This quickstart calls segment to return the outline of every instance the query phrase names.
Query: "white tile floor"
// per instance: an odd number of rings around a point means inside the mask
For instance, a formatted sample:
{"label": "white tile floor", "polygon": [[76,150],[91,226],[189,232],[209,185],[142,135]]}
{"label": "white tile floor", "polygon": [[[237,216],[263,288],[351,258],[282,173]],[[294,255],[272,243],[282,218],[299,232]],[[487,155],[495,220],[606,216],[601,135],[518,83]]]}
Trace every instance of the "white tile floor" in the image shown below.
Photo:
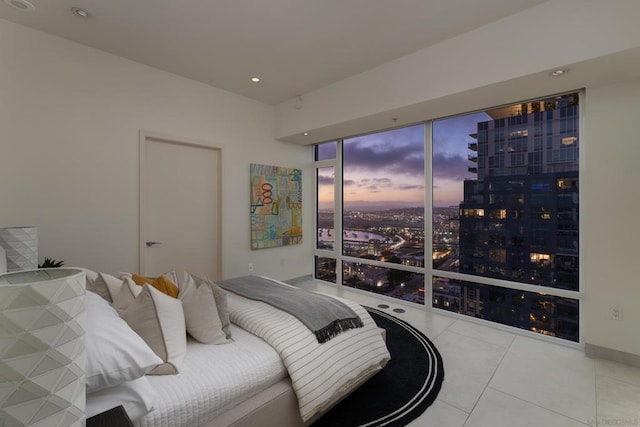
{"label": "white tile floor", "polygon": [[[363,305],[374,307],[382,303],[390,305],[388,312],[408,322],[426,334],[434,343],[442,355],[445,368],[445,379],[437,400],[425,413],[411,423],[410,427],[472,427],[530,426],[534,427],[593,426],[640,426],[640,369],[603,360],[586,358],[583,351],[439,314],[343,288],[339,289],[317,281],[306,281],[299,286],[351,299]],[[405,313],[400,314],[390,311],[396,307],[406,309]]]}

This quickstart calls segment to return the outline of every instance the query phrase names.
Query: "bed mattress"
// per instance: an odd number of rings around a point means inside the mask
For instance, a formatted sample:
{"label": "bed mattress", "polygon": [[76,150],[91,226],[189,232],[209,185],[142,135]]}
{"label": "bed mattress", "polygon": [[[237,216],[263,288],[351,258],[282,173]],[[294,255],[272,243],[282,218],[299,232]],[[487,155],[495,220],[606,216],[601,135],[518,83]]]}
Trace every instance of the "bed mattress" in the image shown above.
{"label": "bed mattress", "polygon": [[146,376],[159,395],[151,412],[135,422],[138,427],[192,427],[204,424],[249,398],[272,386],[287,377],[287,371],[275,350],[261,339],[243,330],[235,325],[231,325],[234,343],[219,345],[201,344],[190,338],[186,355],[178,375],[154,376]]}
{"label": "bed mattress", "polygon": [[364,326],[343,331],[321,345],[313,332],[294,316],[263,302],[250,299],[228,292],[228,304],[231,322],[262,338],[278,351],[287,369],[299,403],[300,416],[305,423],[311,423],[338,402],[383,368],[390,358],[386,345],[375,322],[363,307],[351,301],[335,297],[350,307],[362,320]]}

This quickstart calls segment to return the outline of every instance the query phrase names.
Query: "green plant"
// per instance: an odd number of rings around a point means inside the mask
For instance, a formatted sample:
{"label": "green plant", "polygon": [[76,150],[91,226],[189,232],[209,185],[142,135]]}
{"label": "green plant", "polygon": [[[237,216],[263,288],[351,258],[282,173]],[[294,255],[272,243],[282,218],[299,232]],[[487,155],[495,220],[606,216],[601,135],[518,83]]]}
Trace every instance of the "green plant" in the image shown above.
{"label": "green plant", "polygon": [[64,261],[59,261],[45,257],[44,261],[40,264],[39,263],[38,268],[56,268],[61,267],[64,265]]}

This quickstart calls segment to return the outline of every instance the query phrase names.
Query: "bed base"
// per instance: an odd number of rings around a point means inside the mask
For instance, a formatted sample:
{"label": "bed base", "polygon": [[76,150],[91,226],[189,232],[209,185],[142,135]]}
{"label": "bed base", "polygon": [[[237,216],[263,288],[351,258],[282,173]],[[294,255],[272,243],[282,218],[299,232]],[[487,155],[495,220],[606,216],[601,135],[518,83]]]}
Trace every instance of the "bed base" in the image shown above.
{"label": "bed base", "polygon": [[300,416],[297,399],[289,378],[286,378],[238,405],[208,423],[203,427],[301,427],[305,425]]}
{"label": "bed base", "polygon": [[[293,389],[290,379],[287,377],[253,397],[239,404],[203,426],[204,427],[304,427],[305,425],[300,415],[297,398]],[[386,342],[386,329],[379,328],[384,341]],[[358,386],[367,381],[370,377],[361,380]],[[310,421],[314,421],[317,417]]]}

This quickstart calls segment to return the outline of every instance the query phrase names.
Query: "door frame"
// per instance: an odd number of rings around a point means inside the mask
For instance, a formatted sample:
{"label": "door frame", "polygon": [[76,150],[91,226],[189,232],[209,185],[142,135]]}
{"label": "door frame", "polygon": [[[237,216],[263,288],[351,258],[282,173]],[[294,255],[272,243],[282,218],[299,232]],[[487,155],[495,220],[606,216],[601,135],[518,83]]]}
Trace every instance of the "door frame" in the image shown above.
{"label": "door frame", "polygon": [[[145,206],[146,202],[147,174],[148,169],[147,164],[146,142],[149,140],[156,140],[163,143],[167,143],[182,146],[213,150],[218,152],[217,177],[215,185],[217,194],[222,198],[222,158],[223,152],[222,147],[205,142],[148,131],[140,131],[139,132],[139,217],[138,221],[139,231],[138,270],[141,275],[145,275],[145,251],[146,247],[145,243],[149,237],[146,228],[144,221],[146,210]],[[209,278],[212,280],[219,280],[223,277],[222,250],[222,203],[217,203],[215,207],[218,219],[217,224],[214,225],[218,238],[216,244],[217,259],[216,260],[218,266],[217,273],[217,277]]]}

